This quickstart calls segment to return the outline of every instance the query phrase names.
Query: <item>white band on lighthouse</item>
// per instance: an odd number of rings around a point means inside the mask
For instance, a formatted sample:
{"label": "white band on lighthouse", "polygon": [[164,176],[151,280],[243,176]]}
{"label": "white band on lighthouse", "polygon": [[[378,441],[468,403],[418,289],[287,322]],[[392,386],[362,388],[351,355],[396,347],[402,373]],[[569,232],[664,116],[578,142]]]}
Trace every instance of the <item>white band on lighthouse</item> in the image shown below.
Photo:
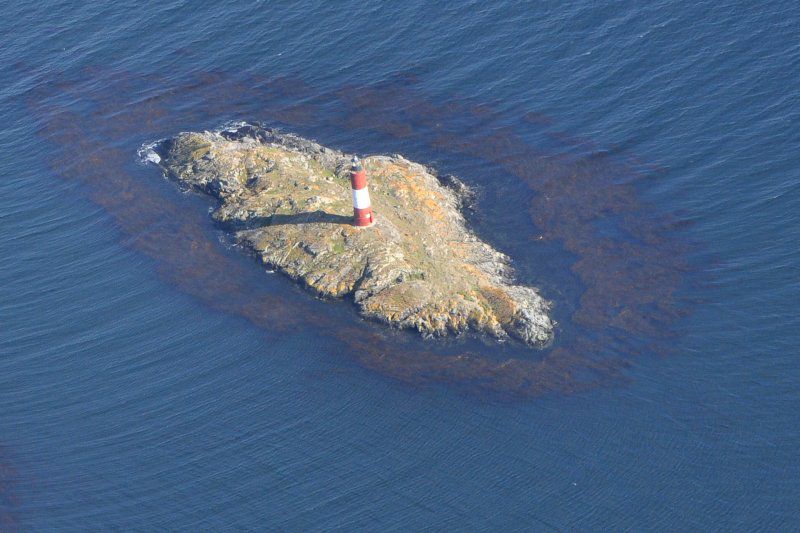
{"label": "white band on lighthouse", "polygon": [[370,199],[368,189],[364,188],[365,189],[353,190],[353,201],[355,209],[365,209],[370,207]]}

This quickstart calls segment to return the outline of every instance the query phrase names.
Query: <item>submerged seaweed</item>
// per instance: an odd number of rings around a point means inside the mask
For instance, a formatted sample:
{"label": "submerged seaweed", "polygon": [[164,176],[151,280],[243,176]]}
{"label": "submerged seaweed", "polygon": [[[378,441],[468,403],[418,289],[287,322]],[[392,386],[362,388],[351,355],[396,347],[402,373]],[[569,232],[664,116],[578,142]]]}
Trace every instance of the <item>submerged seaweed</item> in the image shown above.
{"label": "submerged seaweed", "polygon": [[[624,158],[554,130],[552,119],[531,112],[512,119],[481,103],[432,100],[414,88],[414,76],[402,76],[380,85],[348,87],[322,94],[301,80],[234,75],[224,72],[201,73],[179,81],[92,68],[79,77],[55,80],[48,90],[28,95],[29,106],[42,125],[42,135],[53,146],[53,168],[63,177],[79,181],[91,200],[109,212],[122,234],[124,243],[154,259],[163,278],[212,308],[239,315],[272,332],[312,326],[348,348],[345,352],[365,367],[408,383],[450,383],[475,391],[489,391],[512,397],[581,391],[626,380],[623,368],[639,353],[668,353],[676,321],[688,308],[677,295],[685,279],[684,245],[675,236],[674,228],[680,221],[659,213],[641,200],[636,183],[653,173],[629,157]],[[265,289],[249,266],[238,261],[200,221],[205,214],[189,209],[146,168],[132,165],[131,155],[145,141],[184,129],[212,127],[223,117],[258,118],[314,136],[346,151],[357,151],[352,139],[370,139],[369,152],[404,152],[417,159],[436,160],[441,171],[459,175],[478,192],[472,217],[480,236],[512,255],[524,281],[542,282],[547,297],[555,300],[561,329],[557,343],[542,353],[516,346],[497,348],[471,343],[434,347],[404,336],[384,335],[373,327],[308,301]],[[86,83],[101,84],[107,89],[88,98],[82,88]],[[479,172],[459,167],[468,163]],[[536,252],[525,244],[537,242]]]}

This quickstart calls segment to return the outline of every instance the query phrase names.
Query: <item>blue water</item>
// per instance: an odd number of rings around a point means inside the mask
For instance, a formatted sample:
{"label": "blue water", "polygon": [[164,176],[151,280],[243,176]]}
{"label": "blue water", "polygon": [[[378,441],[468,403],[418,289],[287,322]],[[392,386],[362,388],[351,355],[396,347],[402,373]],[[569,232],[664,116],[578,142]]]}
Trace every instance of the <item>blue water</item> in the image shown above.
{"label": "blue water", "polygon": [[[658,2],[646,4],[466,2],[449,7],[424,3],[300,2],[56,2],[2,4],[0,20],[0,366],[0,530],[356,530],[800,530],[800,317],[800,188],[799,9],[794,2]],[[208,200],[181,192],[136,156],[140,146],[183,130],[215,128],[234,120],[262,121],[350,151],[401,153],[461,177],[479,193],[468,219],[479,235],[512,256],[519,280],[541,287],[560,323],[555,345],[542,352],[470,338],[427,342],[359,320],[348,302],[319,302],[233,248],[208,218]]]}

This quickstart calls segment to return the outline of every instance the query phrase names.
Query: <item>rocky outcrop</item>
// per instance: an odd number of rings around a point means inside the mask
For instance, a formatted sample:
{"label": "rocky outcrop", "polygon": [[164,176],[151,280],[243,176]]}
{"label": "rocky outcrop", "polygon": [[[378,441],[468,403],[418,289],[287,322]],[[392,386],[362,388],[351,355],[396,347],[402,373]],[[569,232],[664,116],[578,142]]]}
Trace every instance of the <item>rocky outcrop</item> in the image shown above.
{"label": "rocky outcrop", "polygon": [[547,313],[550,305],[534,288],[512,284],[508,258],[477,238],[467,229],[461,208],[469,197],[469,189],[454,177],[437,178],[428,168],[399,156],[372,156],[361,159],[369,177],[370,194],[377,221],[373,227],[359,229],[352,226],[352,199],[348,172],[350,156],[294,135],[247,124],[219,132],[183,133],[157,146],[150,159],[157,162],[171,178],[220,200],[212,216],[234,234],[237,242],[252,250],[265,264],[293,278],[321,297],[352,297],[362,316],[436,337],[473,330],[502,340],[511,336],[531,345],[544,345],[552,336],[553,324]]}

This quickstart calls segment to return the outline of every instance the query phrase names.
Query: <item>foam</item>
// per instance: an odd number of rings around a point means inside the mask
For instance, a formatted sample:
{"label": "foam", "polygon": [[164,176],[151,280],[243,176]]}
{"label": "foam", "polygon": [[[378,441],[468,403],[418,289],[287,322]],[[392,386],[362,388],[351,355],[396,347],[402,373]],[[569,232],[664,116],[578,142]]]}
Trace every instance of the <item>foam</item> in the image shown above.
{"label": "foam", "polygon": [[155,141],[143,144],[137,151],[140,163],[145,164],[151,163],[160,164],[162,157],[156,152],[156,147],[160,145],[165,139],[160,139]]}

